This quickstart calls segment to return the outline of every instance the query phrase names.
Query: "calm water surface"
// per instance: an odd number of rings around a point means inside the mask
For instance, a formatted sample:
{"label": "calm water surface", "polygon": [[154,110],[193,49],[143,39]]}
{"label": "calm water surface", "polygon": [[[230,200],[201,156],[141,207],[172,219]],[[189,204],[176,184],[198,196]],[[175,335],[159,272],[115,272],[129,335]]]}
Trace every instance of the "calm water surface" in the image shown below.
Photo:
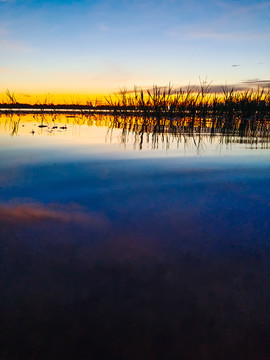
{"label": "calm water surface", "polygon": [[3,359],[243,359],[270,359],[270,237],[269,230],[270,208],[270,151],[265,139],[218,134],[211,136],[206,128],[200,133],[173,133],[169,128],[158,128],[152,123],[146,128],[125,118],[116,126],[113,117],[53,116],[2,116],[0,118],[0,229],[2,261],[3,313]]}

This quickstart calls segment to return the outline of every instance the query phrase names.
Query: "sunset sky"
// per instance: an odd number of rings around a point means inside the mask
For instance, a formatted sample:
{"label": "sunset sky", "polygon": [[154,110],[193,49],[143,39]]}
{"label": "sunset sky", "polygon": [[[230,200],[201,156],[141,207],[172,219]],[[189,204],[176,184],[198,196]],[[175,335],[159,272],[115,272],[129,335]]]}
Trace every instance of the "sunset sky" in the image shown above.
{"label": "sunset sky", "polygon": [[118,0],[40,1],[0,0],[0,94],[8,89],[16,94],[72,94],[76,96],[82,94],[93,95],[114,92],[125,87],[130,89],[135,85],[146,87],[156,84],[165,85],[170,82],[176,86],[199,83],[200,79],[211,81],[215,84],[256,84],[259,80],[266,85],[270,78],[270,1],[250,0],[235,1],[231,0],[189,0]]}

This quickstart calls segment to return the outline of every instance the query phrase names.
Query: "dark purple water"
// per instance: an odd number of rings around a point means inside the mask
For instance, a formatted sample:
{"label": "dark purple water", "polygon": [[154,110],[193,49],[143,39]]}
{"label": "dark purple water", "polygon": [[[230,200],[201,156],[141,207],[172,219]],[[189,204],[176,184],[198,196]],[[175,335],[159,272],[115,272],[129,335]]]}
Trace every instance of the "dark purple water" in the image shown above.
{"label": "dark purple water", "polygon": [[270,164],[268,155],[242,151],[241,157],[232,151],[231,156],[171,157],[157,152],[155,156],[129,151],[122,151],[120,156],[99,151],[90,146],[81,151],[68,150],[67,146],[50,147],[44,142],[26,145],[21,138],[8,139],[3,136],[0,160],[0,231],[2,260],[2,359],[128,359],[132,360],[183,359],[270,359],[270,235],[269,230],[270,208]]}

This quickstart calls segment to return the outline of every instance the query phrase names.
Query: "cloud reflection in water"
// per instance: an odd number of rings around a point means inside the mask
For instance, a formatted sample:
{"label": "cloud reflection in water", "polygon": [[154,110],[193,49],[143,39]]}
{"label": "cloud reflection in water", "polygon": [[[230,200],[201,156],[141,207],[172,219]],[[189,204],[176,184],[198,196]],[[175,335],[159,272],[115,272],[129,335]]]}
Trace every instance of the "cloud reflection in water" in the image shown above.
{"label": "cloud reflection in water", "polygon": [[35,154],[38,160],[46,152],[46,161],[33,163],[18,150],[15,164],[2,163],[0,218],[0,232],[2,261],[4,352],[3,360],[28,359],[135,359],[229,359],[268,359],[270,352],[269,338],[270,334],[269,227],[270,207],[269,166],[267,162],[228,158],[192,159],[167,158],[151,159],[118,159],[89,156],[81,159],[79,154],[70,161],[63,148],[56,150],[57,164],[52,151],[37,146]]}

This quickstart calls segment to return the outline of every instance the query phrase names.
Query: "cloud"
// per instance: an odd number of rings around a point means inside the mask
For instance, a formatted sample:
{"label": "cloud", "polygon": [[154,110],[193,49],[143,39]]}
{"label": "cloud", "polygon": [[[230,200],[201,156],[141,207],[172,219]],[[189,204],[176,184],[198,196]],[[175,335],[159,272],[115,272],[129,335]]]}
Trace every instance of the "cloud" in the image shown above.
{"label": "cloud", "polygon": [[11,71],[9,67],[5,66],[0,66],[0,73],[10,73]]}
{"label": "cloud", "polygon": [[10,202],[10,203],[0,205],[0,219],[4,224],[15,225],[27,225],[40,223],[49,221],[53,221],[58,223],[67,224],[71,223],[81,225],[88,227],[99,228],[103,229],[109,225],[109,220],[102,215],[94,213],[89,213],[80,207],[75,205],[62,207],[59,205],[53,204],[47,205],[36,203],[19,204]]}
{"label": "cloud", "polygon": [[99,23],[97,26],[98,30],[103,31],[101,32],[106,32],[110,30],[110,29],[107,25],[103,23]]}
{"label": "cloud", "polygon": [[0,39],[0,46],[2,50],[10,51],[15,52],[27,52],[32,51],[32,48],[24,43],[15,41],[14,40],[4,39]]}
{"label": "cloud", "polygon": [[270,39],[270,33],[264,32],[257,32],[244,31],[240,32],[238,31],[226,32],[211,30],[203,30],[198,28],[194,30],[184,29],[177,29],[168,31],[167,34],[168,36],[185,40],[193,40],[191,39],[198,40],[219,40],[239,42],[240,41],[246,41],[250,42],[252,40],[265,40]]}
{"label": "cloud", "polygon": [[[249,26],[253,24],[259,19],[260,23],[262,22],[262,18],[266,17],[269,12],[270,3],[269,1],[265,2],[259,2],[253,3],[255,2],[250,3],[246,2],[244,3],[240,1],[220,1],[215,4],[220,7],[219,8],[222,15],[217,19],[213,22],[218,26],[231,26],[232,24],[235,26],[242,27],[244,24]],[[241,19],[241,21],[238,20]]]}
{"label": "cloud", "polygon": [[[1,50],[17,52],[28,52],[32,50],[32,49],[30,46],[23,42],[11,39],[10,36],[10,30],[7,28],[3,26],[1,27],[0,28],[0,44]],[[0,0],[0,2],[4,2],[2,1]]]}
{"label": "cloud", "polygon": [[239,84],[243,84],[250,87],[256,86],[257,88],[257,86],[262,87],[270,87],[270,79],[249,79],[244,81],[243,81]]}
{"label": "cloud", "polygon": [[[190,40],[194,39],[203,40],[214,40],[239,42],[240,41],[265,40],[270,39],[269,13],[270,1],[258,3],[243,3],[240,1],[221,1],[212,3],[211,8],[206,6],[202,14],[202,20],[196,17],[188,23],[177,26],[167,30],[166,35],[183,40]],[[206,22],[203,16],[208,8],[209,15]]]}
{"label": "cloud", "polygon": [[230,12],[227,14],[232,16],[235,15],[239,15],[247,13],[252,13],[253,15],[255,11],[256,12],[269,9],[270,5],[270,1],[264,1],[260,2],[258,1],[254,2],[250,2],[246,1],[245,2],[232,0],[234,1],[230,1],[226,0],[228,1],[218,1],[217,4],[224,9],[230,9]]}
{"label": "cloud", "polygon": [[0,36],[2,36],[8,34],[8,30],[6,28],[2,27],[0,29]]}
{"label": "cloud", "polygon": [[[205,85],[205,93],[222,93],[224,88],[225,87],[229,89],[234,89],[235,91],[239,91],[247,89],[251,87],[251,85],[267,86],[269,81],[270,85],[270,80],[251,80],[243,82],[234,84],[214,84],[211,82],[202,83]],[[192,91],[196,92],[201,90],[201,85],[196,84],[180,85],[174,85],[171,90],[171,94],[175,94],[179,92],[179,88],[183,91]],[[153,92],[153,86],[146,86],[142,87],[137,87],[137,91],[140,92],[142,89],[144,93]],[[156,86],[162,93],[163,91],[167,92],[169,88],[168,86]],[[134,93],[134,89],[130,88],[131,89],[127,89],[126,94],[130,94]],[[116,93],[120,95],[120,92]]]}

